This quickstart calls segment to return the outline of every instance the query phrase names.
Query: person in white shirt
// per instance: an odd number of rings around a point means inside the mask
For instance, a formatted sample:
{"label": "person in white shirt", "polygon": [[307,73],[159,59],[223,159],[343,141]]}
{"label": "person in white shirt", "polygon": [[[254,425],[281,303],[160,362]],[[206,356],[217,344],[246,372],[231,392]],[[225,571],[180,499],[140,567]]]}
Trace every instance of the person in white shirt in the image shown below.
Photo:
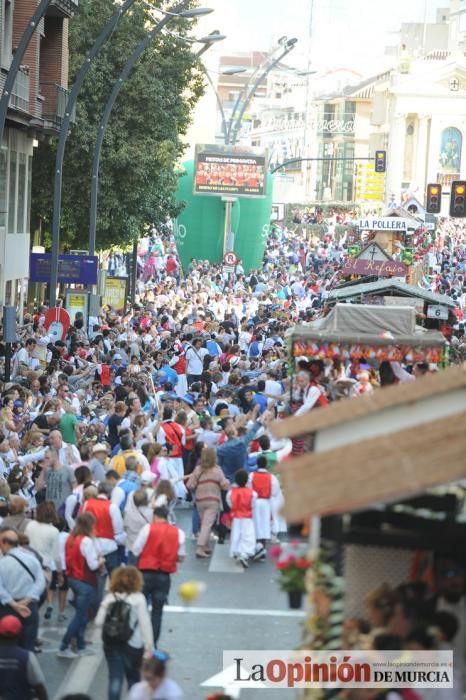
{"label": "person in white shirt", "polygon": [[163,652],[155,651],[152,658],[145,661],[143,665],[143,681],[132,686],[128,696],[128,700],[183,700],[184,696],[183,692],[176,682],[171,679],[166,677],[166,660],[169,658]]}
{"label": "person in white shirt", "polygon": [[[103,627],[102,634],[104,652],[108,666],[110,698],[120,698],[125,677],[129,689],[139,681],[141,663],[144,654],[150,658],[153,652],[154,643],[151,622],[148,611],[146,599],[142,592],[144,583],[142,575],[133,565],[116,569],[112,574],[110,581],[109,592],[103,600],[95,620],[96,627]],[[115,644],[106,636],[105,627],[105,619],[112,606],[117,601],[124,601],[130,608],[129,624],[133,634],[125,644]]]}
{"label": "person in white shirt", "polygon": [[[85,502],[82,507],[82,513],[92,513],[95,519],[95,525],[94,529],[99,552],[104,555],[107,571],[110,573],[119,566],[118,546],[123,545],[126,539],[126,534],[124,530],[122,515],[119,507],[110,501],[112,485],[109,481],[104,481],[99,484],[97,490],[94,486],[90,486],[85,489],[83,494]],[[99,583],[105,583],[100,580]]]}
{"label": "person in white shirt", "polygon": [[49,444],[58,451],[60,463],[65,466],[70,467],[73,465],[81,463],[81,458],[78,450],[76,446],[64,442],[61,434],[59,430],[52,430],[49,435]]}
{"label": "person in white shirt", "polygon": [[203,370],[203,361],[208,352],[206,348],[202,348],[202,339],[197,338],[192,341],[192,344],[188,344],[185,348],[185,357],[187,365],[187,377],[188,386],[189,388],[193,382],[200,381]]}

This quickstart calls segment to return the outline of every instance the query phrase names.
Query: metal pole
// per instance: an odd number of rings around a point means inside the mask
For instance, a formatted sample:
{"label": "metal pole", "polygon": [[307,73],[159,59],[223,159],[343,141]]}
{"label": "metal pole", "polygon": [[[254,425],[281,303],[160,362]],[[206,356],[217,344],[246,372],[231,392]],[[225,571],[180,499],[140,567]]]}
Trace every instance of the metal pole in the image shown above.
{"label": "metal pole", "polygon": [[237,140],[238,134],[241,127],[241,122],[245,112],[251,101],[257,89],[273,68],[289,53],[293,50],[295,43],[290,46],[287,46],[285,50],[277,57],[255,81],[250,91],[244,100],[239,114],[230,130],[231,131],[230,142],[234,146]]}
{"label": "metal pole", "polygon": [[226,146],[230,143],[231,131],[232,131],[234,116],[236,112],[240,105],[242,99],[249,85],[261,69],[265,69],[268,62],[273,56],[282,46],[277,46],[273,51],[267,58],[265,62],[257,67],[249,78],[245,85],[240,91],[233,107],[232,114],[229,122],[228,131],[225,142]]}
{"label": "metal pole", "polygon": [[272,169],[269,173],[273,174],[284,167],[293,164],[305,161],[372,161],[375,159],[372,157],[329,157],[320,157],[298,158],[291,159],[283,162]]}
{"label": "metal pole", "polygon": [[207,70],[204,70],[205,74],[214,92],[221,115],[222,121],[222,128],[224,139],[224,143],[227,144],[228,142],[228,130],[225,112],[224,109],[223,104],[217,91],[215,87],[214,83]]}
{"label": "metal pole", "polygon": [[75,106],[79,92],[84,80],[92,66],[92,62],[113,31],[122,15],[134,4],[135,0],[126,0],[115,12],[106,24],[88,54],[79,72],[71,89],[66,106],[60,130],[56,156],[54,186],[52,229],[52,245],[49,302],[51,307],[56,305],[56,292],[58,281],[58,265],[60,241],[60,226],[62,183],[62,174],[65,149],[72,113]]}
{"label": "metal pole", "polygon": [[224,198],[225,207],[224,228],[223,252],[224,256],[228,249],[228,244],[230,236],[231,228],[232,213],[232,209],[234,201],[232,198]]}
{"label": "metal pole", "polygon": [[4,380],[6,384],[10,381],[11,371],[12,344],[12,343],[8,341],[5,345],[5,355],[4,376]]}
{"label": "metal pole", "polygon": [[16,80],[17,74],[23,62],[23,59],[32,37],[38,25],[45,13],[52,0],[41,0],[29,22],[24,32],[16,49],[9,69],[7,74],[2,96],[0,100],[0,145],[2,144],[6,118],[12,91]]}
{"label": "metal pole", "polygon": [[[146,49],[167,23],[172,19],[172,15],[166,15],[142,41],[137,46],[127,61],[114,85],[107,102],[99,124],[93,159],[91,189],[91,200],[89,234],[89,255],[95,255],[96,241],[97,209],[99,178],[99,170],[102,147],[107,127],[115,102],[123,86],[134,66]],[[177,13],[183,10],[189,4],[189,0],[185,0],[169,12],[173,13]]]}
{"label": "metal pole", "polygon": [[133,306],[135,303],[136,292],[137,274],[137,261],[138,245],[138,241],[136,238],[133,243],[132,259],[131,282],[131,302]]}

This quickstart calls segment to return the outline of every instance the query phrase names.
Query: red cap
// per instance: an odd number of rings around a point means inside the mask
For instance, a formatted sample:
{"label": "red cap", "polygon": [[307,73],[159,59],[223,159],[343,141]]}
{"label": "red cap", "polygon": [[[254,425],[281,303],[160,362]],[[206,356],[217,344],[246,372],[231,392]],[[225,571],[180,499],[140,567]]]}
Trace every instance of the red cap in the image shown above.
{"label": "red cap", "polygon": [[20,635],[22,630],[22,624],[20,620],[16,617],[12,615],[8,615],[0,619],[0,637],[16,637]]}

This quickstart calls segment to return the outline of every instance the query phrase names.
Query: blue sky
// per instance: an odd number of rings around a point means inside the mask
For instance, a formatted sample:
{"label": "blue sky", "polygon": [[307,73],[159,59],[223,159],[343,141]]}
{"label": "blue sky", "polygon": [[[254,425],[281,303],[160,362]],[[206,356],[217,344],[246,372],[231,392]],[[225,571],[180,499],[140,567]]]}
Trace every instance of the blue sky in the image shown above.
{"label": "blue sky", "polygon": [[[383,48],[386,43],[396,43],[394,33],[402,22],[423,21],[425,9],[428,21],[434,21],[436,8],[448,6],[450,0],[314,0],[313,61],[317,67],[341,65],[363,69],[374,67],[383,55]],[[229,37],[217,49],[223,53],[231,50],[247,51],[252,49],[267,50],[277,38],[283,35],[299,37],[299,49],[294,50],[293,60],[295,64],[305,65],[311,0],[210,0],[206,0],[206,5],[215,9],[214,13],[202,20],[202,29],[218,28]],[[206,64],[212,63],[206,56]]]}

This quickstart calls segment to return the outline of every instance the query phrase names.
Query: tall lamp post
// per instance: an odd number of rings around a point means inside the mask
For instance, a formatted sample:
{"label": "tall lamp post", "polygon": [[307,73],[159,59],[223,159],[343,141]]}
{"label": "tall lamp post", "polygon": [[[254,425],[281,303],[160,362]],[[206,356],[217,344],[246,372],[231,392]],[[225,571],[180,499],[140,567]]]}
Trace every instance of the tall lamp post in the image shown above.
{"label": "tall lamp post", "polygon": [[[174,17],[193,18],[207,14],[213,11],[207,8],[195,8],[188,10],[184,9],[190,0],[186,0],[174,9],[172,14],[165,16],[146,36],[137,46],[127,61],[114,85],[105,107],[98,128],[92,170],[90,219],[89,230],[89,254],[94,256],[96,247],[96,233],[100,159],[104,139],[109,120],[116,100],[131,71],[143,53],[168,22]],[[211,44],[220,39],[207,37],[202,41],[208,44],[199,54],[203,53]]]}
{"label": "tall lamp post", "polygon": [[[279,64],[281,60],[293,50],[298,40],[295,37],[285,42],[282,52],[267,65],[263,67],[265,68],[254,81],[249,91],[243,99],[242,104],[237,100],[230,122],[230,126],[228,136],[228,142],[232,145],[236,144],[241,126],[242,119],[246,110],[254,96],[257,89],[271,71]],[[236,118],[236,109],[240,110]],[[243,94],[248,88],[248,84],[244,89]],[[241,92],[239,97],[241,99]]]}
{"label": "tall lamp post", "polygon": [[56,306],[56,293],[58,281],[58,268],[60,237],[60,225],[63,163],[66,143],[72,115],[80,89],[92,65],[92,61],[97,55],[115,28],[120,19],[130,8],[136,0],[126,0],[118,8],[107,22],[87,55],[85,60],[80,69],[69,94],[65,108],[60,130],[55,163],[52,230],[51,271],[49,285],[49,307]]}
{"label": "tall lamp post", "polygon": [[[58,283],[58,268],[60,237],[61,200],[62,190],[62,176],[65,148],[71,120],[71,116],[84,80],[92,66],[92,62],[111,35],[121,17],[129,10],[136,0],[125,0],[108,21],[93,45],[80,69],[69,94],[60,130],[55,165],[52,230],[51,270],[49,288],[50,286],[49,299],[50,306],[56,306],[56,291]],[[161,11],[168,16],[174,15],[169,11]]]}
{"label": "tall lamp post", "polygon": [[[214,91],[220,111],[222,120],[222,127],[225,145],[235,145],[237,141],[243,116],[255,94],[258,87],[281,60],[294,49],[297,42],[296,38],[288,39],[283,37],[279,40],[279,44],[265,62],[256,68],[244,87],[240,92],[233,108],[232,114],[227,124],[225,112],[221,100],[210,76],[206,70],[206,76]],[[232,212],[233,207],[236,197],[226,196],[221,198],[225,205],[224,226],[223,253],[229,252]],[[232,69],[224,72],[231,74],[243,72],[243,69]]]}

